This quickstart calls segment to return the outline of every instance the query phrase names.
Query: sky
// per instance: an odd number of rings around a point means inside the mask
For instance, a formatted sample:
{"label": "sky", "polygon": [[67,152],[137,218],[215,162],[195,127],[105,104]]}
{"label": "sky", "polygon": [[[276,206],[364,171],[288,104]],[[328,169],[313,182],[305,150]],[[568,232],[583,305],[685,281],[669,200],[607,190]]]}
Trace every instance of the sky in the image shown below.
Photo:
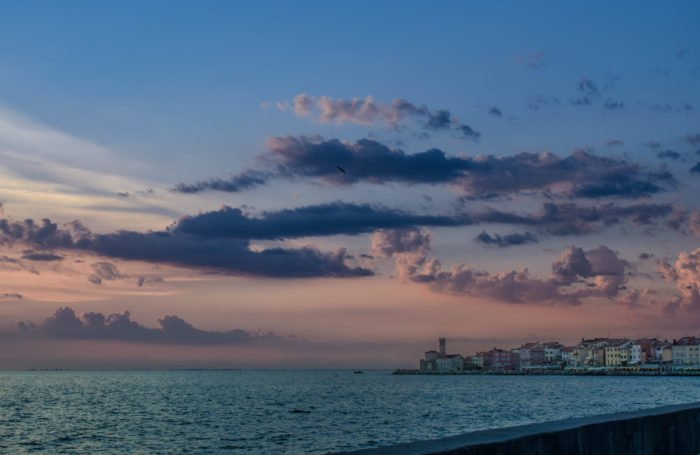
{"label": "sky", "polygon": [[466,2],[212,2],[6,2],[0,21],[0,368],[409,368],[444,335],[451,351],[463,353],[553,339],[569,344],[583,337],[676,337],[696,333],[700,318],[700,121],[700,32],[693,21],[700,9],[696,2],[488,3]]}

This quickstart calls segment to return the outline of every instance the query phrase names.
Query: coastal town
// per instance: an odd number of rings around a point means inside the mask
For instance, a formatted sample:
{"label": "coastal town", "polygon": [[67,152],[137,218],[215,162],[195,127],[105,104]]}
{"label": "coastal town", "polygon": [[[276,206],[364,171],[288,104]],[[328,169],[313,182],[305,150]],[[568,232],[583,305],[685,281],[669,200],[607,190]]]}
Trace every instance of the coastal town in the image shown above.
{"label": "coastal town", "polygon": [[448,354],[446,338],[439,338],[438,350],[428,350],[420,361],[418,370],[397,370],[395,374],[576,374],[684,374],[693,375],[700,374],[700,337],[686,336],[678,339],[662,340],[654,338],[631,339],[601,338],[583,339],[575,346],[566,346],[556,341],[544,342],[529,342],[511,349],[494,348],[488,351],[478,352],[470,356],[464,356],[460,354]]}

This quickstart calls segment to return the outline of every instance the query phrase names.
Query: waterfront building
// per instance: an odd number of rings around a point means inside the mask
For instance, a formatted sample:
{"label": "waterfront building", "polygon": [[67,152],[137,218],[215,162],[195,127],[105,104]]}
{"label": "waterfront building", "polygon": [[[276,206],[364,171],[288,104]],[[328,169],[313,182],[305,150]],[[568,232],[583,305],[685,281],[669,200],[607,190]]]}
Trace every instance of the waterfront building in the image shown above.
{"label": "waterfront building", "polygon": [[660,354],[657,356],[657,347],[662,345],[663,343],[655,338],[642,338],[634,341],[634,343],[639,345],[641,348],[641,362],[642,364],[650,362],[654,362],[660,358]]}
{"label": "waterfront building", "polygon": [[565,365],[569,365],[572,364],[572,358],[574,351],[574,347],[563,347],[561,350],[561,360]]}
{"label": "waterfront building", "polygon": [[592,349],[592,356],[588,365],[601,366],[605,365],[605,353],[607,344]]}
{"label": "waterfront building", "polygon": [[630,363],[632,342],[625,340],[616,340],[616,341],[605,347],[605,366],[611,367],[622,366],[626,366]]}
{"label": "waterfront building", "polygon": [[671,363],[673,359],[672,350],[672,345],[670,344],[664,344],[660,346],[659,355],[658,361],[662,363]]}
{"label": "waterfront building", "polygon": [[439,357],[436,361],[436,371],[462,371],[464,368],[464,359],[462,355],[458,354],[451,355],[447,355],[444,357]]}
{"label": "waterfront building", "polygon": [[687,336],[670,342],[647,338],[634,340],[603,338],[583,339],[575,346],[565,346],[557,342],[530,342],[511,349],[494,348],[485,352],[478,352],[474,355],[467,357],[457,354],[448,354],[446,339],[440,337],[437,350],[429,350],[424,353],[424,358],[420,360],[420,371],[444,373],[461,372],[465,370],[488,370],[496,371],[553,369],[564,365],[577,368],[599,367],[603,366],[613,368],[642,365],[650,363],[658,368],[658,364],[691,365],[700,365],[700,338]]}
{"label": "waterfront building", "polygon": [[531,343],[526,343],[517,348],[511,350],[514,354],[518,355],[519,361],[518,368],[526,368],[531,366],[531,350],[536,347],[538,343],[529,342]]}
{"label": "waterfront building", "polygon": [[629,365],[639,365],[646,362],[643,358],[643,353],[641,345],[633,342],[630,346],[630,352]]}
{"label": "waterfront building", "polygon": [[674,341],[671,347],[672,353],[672,363],[678,365],[693,365],[700,364],[700,341],[694,337],[685,337]]}
{"label": "waterfront building", "polygon": [[511,370],[519,367],[519,355],[511,351],[495,348],[488,352],[489,364],[490,368],[497,370]]}
{"label": "waterfront building", "polygon": [[563,346],[557,342],[552,342],[544,344],[543,349],[544,363],[548,364],[552,364],[561,362],[561,350]]}
{"label": "waterfront building", "polygon": [[482,369],[488,366],[486,353],[482,352],[478,352],[477,354],[468,358],[470,364],[472,368]]}
{"label": "waterfront building", "polygon": [[569,357],[569,363],[571,366],[578,367],[590,364],[589,361],[592,357],[592,353],[591,348],[583,346],[577,346],[572,348],[572,351]]}
{"label": "waterfront building", "polygon": [[439,338],[439,351],[432,350],[425,352],[424,359],[420,359],[419,368],[422,371],[436,371],[440,372],[461,371],[464,369],[464,358],[459,354],[447,354],[446,343],[446,338]]}
{"label": "waterfront building", "polygon": [[586,366],[601,366],[605,365],[605,347],[611,344],[613,340],[606,338],[599,338],[587,339],[583,338],[579,344],[580,351],[579,360],[578,358],[579,365]]}

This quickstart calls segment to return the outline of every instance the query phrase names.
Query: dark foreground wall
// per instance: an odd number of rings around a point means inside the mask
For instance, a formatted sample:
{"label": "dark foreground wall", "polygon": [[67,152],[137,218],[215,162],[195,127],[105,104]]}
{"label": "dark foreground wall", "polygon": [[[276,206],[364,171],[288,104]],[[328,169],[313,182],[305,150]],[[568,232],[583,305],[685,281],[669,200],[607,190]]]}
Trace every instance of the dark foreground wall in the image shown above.
{"label": "dark foreground wall", "polygon": [[568,454],[607,455],[641,454],[646,455],[700,455],[700,403],[693,404],[668,406],[646,410],[605,415],[482,431],[431,441],[423,441],[382,448],[357,451],[352,455],[381,455],[448,454],[481,455],[564,455]]}

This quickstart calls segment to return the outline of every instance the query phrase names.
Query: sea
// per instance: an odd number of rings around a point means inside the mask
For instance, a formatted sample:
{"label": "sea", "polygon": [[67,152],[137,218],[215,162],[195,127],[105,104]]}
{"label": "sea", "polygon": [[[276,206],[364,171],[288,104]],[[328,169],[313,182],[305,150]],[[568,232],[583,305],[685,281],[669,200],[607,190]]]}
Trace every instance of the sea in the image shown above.
{"label": "sea", "polygon": [[393,376],[390,371],[365,371],[361,374],[343,370],[267,370],[193,371],[40,371],[0,372],[0,454],[320,454],[444,437],[479,430],[700,401],[700,377],[501,376]]}

